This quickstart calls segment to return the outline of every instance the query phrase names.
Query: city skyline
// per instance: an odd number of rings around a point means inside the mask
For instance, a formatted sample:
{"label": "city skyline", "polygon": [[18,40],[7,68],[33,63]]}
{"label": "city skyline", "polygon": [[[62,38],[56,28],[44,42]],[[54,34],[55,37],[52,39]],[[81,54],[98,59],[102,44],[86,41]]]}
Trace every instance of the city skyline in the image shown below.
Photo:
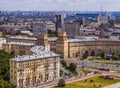
{"label": "city skyline", "polygon": [[111,0],[106,0],[102,1],[98,0],[13,0],[15,1],[11,0],[0,0],[0,10],[15,11],[19,11],[17,10],[24,11],[29,11],[33,10],[42,11],[101,11],[101,9],[104,11],[120,11],[120,7],[119,5],[120,1],[118,0],[115,1]]}

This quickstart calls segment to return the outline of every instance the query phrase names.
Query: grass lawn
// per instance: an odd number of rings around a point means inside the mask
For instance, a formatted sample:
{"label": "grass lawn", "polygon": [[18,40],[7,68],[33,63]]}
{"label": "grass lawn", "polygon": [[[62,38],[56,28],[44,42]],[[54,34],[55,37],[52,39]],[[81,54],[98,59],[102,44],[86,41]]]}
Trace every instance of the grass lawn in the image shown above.
{"label": "grass lawn", "polygon": [[[85,80],[71,83],[68,84],[64,87],[51,87],[54,88],[101,88],[105,86],[110,85],[115,83],[120,82],[120,79],[112,79],[114,80],[110,79],[112,80],[108,79],[101,78],[98,76],[94,76],[96,77],[92,77]],[[90,80],[93,80],[91,83]]]}
{"label": "grass lawn", "polygon": [[90,71],[83,69],[81,69],[81,70],[86,76],[89,72]]}
{"label": "grass lawn", "polygon": [[93,69],[98,69],[95,67],[87,67]]}
{"label": "grass lawn", "polygon": [[73,72],[72,74],[75,78],[76,76],[77,78],[78,74],[77,72]]}

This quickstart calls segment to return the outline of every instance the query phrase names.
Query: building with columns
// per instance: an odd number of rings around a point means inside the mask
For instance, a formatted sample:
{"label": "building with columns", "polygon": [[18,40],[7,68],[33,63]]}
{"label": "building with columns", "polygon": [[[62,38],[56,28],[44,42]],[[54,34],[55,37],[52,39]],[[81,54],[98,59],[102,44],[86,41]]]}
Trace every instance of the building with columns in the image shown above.
{"label": "building with columns", "polygon": [[52,38],[48,38],[46,33],[46,36],[44,33],[44,38],[41,37],[43,37],[42,35],[38,36],[38,40],[36,37],[36,44],[41,45],[39,44],[43,43],[42,46],[45,42],[45,44],[50,44],[50,46],[46,48],[50,48],[50,50],[56,52],[54,53],[60,54],[61,58],[65,59],[66,60],[72,58],[81,58],[86,51],[88,51],[89,55],[91,55],[91,52],[95,52],[95,55],[100,55],[101,52],[104,52],[106,54],[120,54],[120,40],[118,39],[119,40],[115,39],[107,39],[91,38],[93,37],[88,38],[84,38],[72,39],[68,39],[66,35],[66,32],[59,32],[58,35],[58,37]]}
{"label": "building with columns", "polygon": [[44,49],[46,48],[42,46],[36,46],[31,49],[34,53],[33,55],[28,55],[20,56],[10,59],[10,82],[15,86],[18,88],[22,88],[26,87],[28,88],[36,85],[45,83],[54,81],[59,79],[60,71],[60,60],[59,55],[54,53]]}
{"label": "building with columns", "polygon": [[48,39],[46,34],[40,34],[38,37],[38,41],[37,39],[36,44],[34,43],[26,43],[26,41],[24,42],[15,42],[11,40],[13,42],[8,42],[4,45],[4,49],[9,52],[14,52],[16,56],[15,58],[10,59],[10,82],[15,86],[18,88],[23,88],[27,87],[28,88],[36,85],[45,83],[49,82],[56,81],[59,79],[60,73],[60,55],[55,53],[51,51],[50,50],[50,46],[48,42]]}

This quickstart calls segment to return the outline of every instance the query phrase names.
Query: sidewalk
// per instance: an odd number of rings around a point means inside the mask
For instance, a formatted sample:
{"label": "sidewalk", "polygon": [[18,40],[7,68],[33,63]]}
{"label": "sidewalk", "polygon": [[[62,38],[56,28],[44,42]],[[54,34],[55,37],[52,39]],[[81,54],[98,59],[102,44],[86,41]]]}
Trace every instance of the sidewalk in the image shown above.
{"label": "sidewalk", "polygon": [[115,84],[108,86],[102,88],[120,88],[120,82]]}

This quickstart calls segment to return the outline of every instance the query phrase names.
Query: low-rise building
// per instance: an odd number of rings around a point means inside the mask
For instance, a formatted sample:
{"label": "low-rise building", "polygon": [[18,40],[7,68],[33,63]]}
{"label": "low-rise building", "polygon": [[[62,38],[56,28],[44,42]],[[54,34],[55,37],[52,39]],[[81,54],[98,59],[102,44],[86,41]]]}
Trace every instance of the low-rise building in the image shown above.
{"label": "low-rise building", "polygon": [[4,46],[4,50],[10,53],[14,53],[16,56],[19,55],[32,55],[33,53],[32,54],[31,49],[35,44],[34,43],[30,43],[16,42],[9,42],[3,45]]}
{"label": "low-rise building", "polygon": [[12,36],[7,38],[7,42],[17,42],[30,43],[35,43],[36,45],[37,39],[37,38],[28,37],[20,36]]}
{"label": "low-rise building", "polygon": [[0,49],[3,49],[3,45],[6,44],[6,39],[4,38],[0,38]]}

